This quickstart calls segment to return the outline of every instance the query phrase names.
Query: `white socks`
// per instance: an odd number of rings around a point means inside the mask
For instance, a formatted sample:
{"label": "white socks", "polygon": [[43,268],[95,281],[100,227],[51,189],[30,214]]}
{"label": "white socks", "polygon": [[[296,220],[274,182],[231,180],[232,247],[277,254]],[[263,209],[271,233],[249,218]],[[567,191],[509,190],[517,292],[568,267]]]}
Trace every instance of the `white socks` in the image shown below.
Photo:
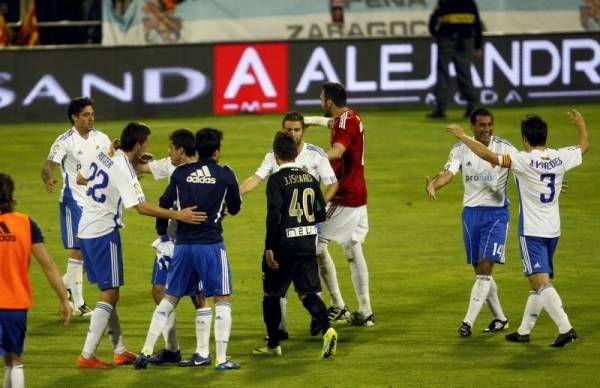
{"label": "white socks", "polygon": [[279,299],[280,304],[281,316],[281,318],[279,328],[279,330],[287,332],[286,322],[287,304],[288,302],[287,297],[283,297]]}
{"label": "white socks", "polygon": [[123,340],[119,319],[116,307],[114,307],[111,315],[108,322],[108,334],[114,349],[114,354],[123,354],[126,350]]}
{"label": "white socks", "polygon": [[168,318],[175,308],[175,305],[164,297],[155,309],[147,334],[147,336],[142,351],[146,355],[153,355],[154,347],[163,330],[167,323]]}
{"label": "white socks", "polygon": [[82,353],[82,356],[87,359],[91,359],[93,357],[100,340],[107,326],[113,312],[113,308],[110,304],[103,302],[97,302],[92,314],[89,328]]}
{"label": "white socks", "polygon": [[365,317],[369,317],[372,313],[370,300],[368,268],[366,262],[362,249],[362,244],[358,242],[351,242],[344,246],[346,257],[350,264],[351,276],[354,289],[358,302],[358,311]]}
{"label": "white socks", "polygon": [[487,298],[488,307],[496,319],[498,319],[502,321],[506,321],[507,319],[505,315],[501,306],[497,292],[497,286],[494,278],[490,275],[490,289]]}
{"label": "white socks", "polygon": [[63,277],[63,282],[66,288],[70,289],[73,300],[75,310],[84,304],[83,293],[83,262],[72,258],[68,258],[67,264],[67,268],[66,272]]}
{"label": "white socks", "polygon": [[196,353],[205,358],[209,356],[209,347],[210,337],[212,318],[212,308],[209,307],[205,308],[200,308],[196,310],[196,319],[195,321],[197,346],[196,349]]}
{"label": "white socks", "polygon": [[540,297],[536,291],[530,291],[526,304],[521,324],[517,331],[521,335],[530,334],[535,325],[538,318],[542,310],[542,305]]}
{"label": "white socks", "polygon": [[470,298],[469,304],[467,312],[463,321],[473,327],[475,321],[490,291],[491,284],[490,280],[490,276],[486,275],[477,275],[476,280],[472,288]]}
{"label": "white socks", "polygon": [[330,301],[332,306],[343,308],[345,304],[340,291],[337,276],[336,269],[330,254],[329,254],[326,243],[319,241],[317,248],[317,254],[319,265],[319,274],[330,295]]}
{"label": "white socks", "polygon": [[544,309],[547,311],[551,318],[558,327],[559,333],[564,334],[573,328],[563,307],[562,300],[552,285],[553,284],[545,284],[538,292],[538,297]]}
{"label": "white socks", "polygon": [[216,357],[217,365],[226,362],[226,356],[227,346],[231,330],[232,323],[231,312],[231,305],[227,302],[217,302],[215,306],[215,321],[214,325],[216,348]]}
{"label": "white socks", "polygon": [[179,348],[176,333],[176,312],[172,311],[168,317],[164,328],[162,332],[163,337],[165,341],[165,349],[172,352],[176,352]]}
{"label": "white socks", "polygon": [[5,369],[4,384],[3,388],[24,388],[24,375],[23,364],[18,364],[20,365],[6,366]]}

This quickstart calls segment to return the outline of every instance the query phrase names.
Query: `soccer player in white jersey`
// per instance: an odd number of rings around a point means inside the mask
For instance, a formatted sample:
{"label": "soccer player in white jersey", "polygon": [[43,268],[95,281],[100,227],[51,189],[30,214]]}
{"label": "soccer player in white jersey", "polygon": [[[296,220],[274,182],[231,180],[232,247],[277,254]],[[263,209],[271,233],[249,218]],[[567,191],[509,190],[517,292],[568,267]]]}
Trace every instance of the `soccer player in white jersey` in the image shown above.
{"label": "soccer player in white jersey", "polygon": [[568,114],[571,121],[576,127],[578,132],[578,145],[556,149],[547,148],[546,143],[548,130],[546,122],[537,115],[528,116],[521,122],[521,133],[525,151],[497,154],[464,134],[463,129],[456,125],[451,125],[446,128],[480,157],[492,164],[511,170],[516,177],[520,200],[519,238],[524,274],[528,277],[532,290],[529,295],[521,324],[516,332],[507,335],[506,340],[514,342],[529,342],[531,332],[542,309],[546,310],[558,328],[559,334],[551,346],[561,348],[578,337],[565,311],[560,297],[550,281],[554,274],[553,258],[560,234],[559,198],[566,172],[582,163],[582,156],[590,148],[585,122],[582,115],[575,110],[570,110]]}
{"label": "soccer player in white jersey", "polygon": [[[325,152],[322,148],[312,144],[304,142],[304,134],[306,130],[304,122],[304,118],[299,112],[291,111],[286,113],[282,120],[282,131],[291,134],[297,145],[298,155],[294,161],[306,169],[306,171],[325,185],[324,197],[326,202],[330,201],[337,191],[338,187],[337,179]],[[260,183],[264,179],[279,171],[279,166],[276,161],[274,153],[271,149],[265,156],[261,164],[254,174],[246,179],[240,186],[240,193],[243,195],[255,189]],[[282,319],[280,324],[279,339],[283,340],[288,338],[288,334],[285,321],[287,301],[287,297],[280,298],[281,315]]]}
{"label": "soccer player in white jersey", "polygon": [[[486,300],[494,318],[483,332],[495,332],[505,329],[508,325],[508,321],[504,313],[499,300],[496,283],[492,276],[493,267],[495,263],[505,264],[505,244],[509,221],[507,190],[508,170],[492,165],[481,159],[460,141],[452,148],[448,161],[441,172],[432,179],[426,176],[426,192],[430,199],[435,200],[438,190],[450,183],[458,171],[462,171],[462,179],[464,188],[462,221],[463,229],[463,237],[468,263],[474,267],[476,278],[471,290],[468,308],[465,316],[459,327],[458,332],[461,337],[467,337],[471,335],[473,325]],[[473,111],[470,120],[474,140],[489,148],[492,152],[500,154],[517,151],[515,147],[504,139],[493,135],[494,116],[486,109],[480,108]]]}
{"label": "soccer player in white jersey", "polygon": [[93,311],[88,332],[82,352],[78,359],[78,367],[104,369],[114,366],[95,357],[95,351],[104,332],[107,328],[114,350],[113,362],[117,365],[131,364],[138,355],[126,350],[123,341],[116,306],[119,299],[119,288],[124,284],[122,255],[119,228],[123,227],[122,217],[124,208],[135,207],[138,213],[156,217],[177,219],[183,222],[198,223],[206,219],[205,213],[194,212],[190,207],[179,212],[163,209],[146,201],[131,162],[142,155],[148,147],[150,130],[146,125],[139,123],[128,123],[121,135],[121,148],[112,154],[103,151],[99,152],[82,167],[78,177],[78,183],[87,183],[87,196],[83,209],[78,231],[82,251],[85,258],[84,263],[89,281],[96,284],[100,290],[100,297]]}
{"label": "soccer player in white jersey", "polygon": [[89,317],[92,311],[84,302],[83,293],[83,270],[82,257],[79,243],[76,237],[78,225],[85,196],[85,188],[76,184],[77,171],[81,168],[83,158],[89,157],[99,151],[108,149],[111,143],[108,136],[94,128],[95,113],[92,100],[85,97],[78,97],[71,101],[68,108],[68,116],[73,126],[57,138],[52,145],[48,156],[41,173],[47,192],[54,193],[56,181],[53,175],[54,169],[59,165],[62,173],[63,183],[59,202],[61,231],[64,248],[69,251],[69,255],[66,272],[63,277],[63,281],[73,300],[73,311],[74,315]]}

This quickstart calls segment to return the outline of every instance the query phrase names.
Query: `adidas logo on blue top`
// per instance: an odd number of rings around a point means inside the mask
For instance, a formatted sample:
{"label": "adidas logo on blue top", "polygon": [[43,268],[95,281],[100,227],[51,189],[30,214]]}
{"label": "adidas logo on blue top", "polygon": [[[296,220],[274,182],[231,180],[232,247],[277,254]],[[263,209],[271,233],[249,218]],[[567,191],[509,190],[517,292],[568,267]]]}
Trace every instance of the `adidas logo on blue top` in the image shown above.
{"label": "adidas logo on blue top", "polygon": [[187,177],[186,181],[190,183],[207,184],[216,184],[216,178],[212,177],[209,170],[207,166],[202,166],[202,168],[197,170],[193,172]]}

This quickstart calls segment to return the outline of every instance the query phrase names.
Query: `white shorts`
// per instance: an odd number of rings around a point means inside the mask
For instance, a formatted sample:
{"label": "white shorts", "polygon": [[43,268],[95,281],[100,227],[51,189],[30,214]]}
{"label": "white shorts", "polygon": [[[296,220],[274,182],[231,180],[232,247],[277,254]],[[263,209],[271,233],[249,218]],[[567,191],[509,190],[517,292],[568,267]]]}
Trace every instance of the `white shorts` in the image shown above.
{"label": "white shorts", "polygon": [[368,232],[368,223],[367,206],[365,205],[358,207],[346,207],[341,205],[329,203],[327,207],[327,217],[326,221],[322,223],[319,235],[320,239],[335,241],[343,245],[351,241],[363,243]]}

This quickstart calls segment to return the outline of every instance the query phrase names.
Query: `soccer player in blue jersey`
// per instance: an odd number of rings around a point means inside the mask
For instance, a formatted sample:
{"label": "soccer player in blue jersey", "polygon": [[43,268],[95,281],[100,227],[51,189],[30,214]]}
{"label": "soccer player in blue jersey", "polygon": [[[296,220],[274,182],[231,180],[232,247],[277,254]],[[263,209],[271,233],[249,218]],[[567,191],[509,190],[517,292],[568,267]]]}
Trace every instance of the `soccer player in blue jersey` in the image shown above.
{"label": "soccer player in blue jersey", "polygon": [[527,277],[532,289],[526,304],[522,322],[517,331],[507,335],[506,340],[514,342],[529,342],[531,332],[542,309],[546,310],[558,328],[559,334],[551,346],[562,347],[576,339],[577,335],[565,311],[560,297],[550,281],[554,274],[553,258],[560,234],[559,198],[566,172],[582,163],[582,156],[590,148],[584,117],[575,110],[570,110],[568,114],[578,133],[578,145],[556,149],[547,148],[546,143],[548,131],[547,124],[541,117],[533,115],[527,116],[521,123],[521,133],[525,151],[515,151],[498,154],[467,136],[459,126],[451,125],[446,128],[480,157],[490,163],[512,171],[516,177],[520,200],[519,239],[524,273]]}
{"label": "soccer player in blue jersey", "polygon": [[[216,370],[240,369],[240,365],[226,359],[226,352],[232,324],[230,297],[232,290],[231,273],[222,235],[222,220],[226,210],[229,215],[236,215],[241,209],[241,199],[237,180],[234,173],[229,167],[217,164],[221,153],[222,132],[212,128],[203,128],[196,133],[196,147],[199,158],[197,162],[179,166],[173,173],[168,187],[160,201],[167,204],[177,201],[179,207],[194,206],[207,213],[208,219],[200,225],[177,224],[175,248],[170,270],[167,276],[166,294],[154,312],[142,351],[134,363],[136,369],[145,368],[149,362],[154,346],[164,327],[166,322],[182,296],[187,295],[201,284],[203,296],[215,298],[215,316]],[[189,362],[195,365],[209,365],[213,362],[209,355],[204,356],[196,353]],[[207,312],[205,318],[209,323],[212,318]]]}
{"label": "soccer player in blue jersey", "polygon": [[[151,173],[154,178],[158,180],[170,177],[177,167],[186,164],[195,162],[196,149],[194,133],[187,129],[179,129],[172,132],[169,136],[169,157],[157,160],[152,160],[147,163],[136,164],[136,170],[146,173]],[[167,277],[173,255],[176,226],[176,222],[169,221],[167,225],[162,219],[157,219],[156,228],[159,237],[151,245],[157,250],[152,275],[152,293],[155,303],[158,305],[165,295],[165,289]],[[208,357],[212,310],[196,288],[190,295],[196,311],[196,332],[197,344],[196,353],[204,357]],[[181,354],[176,334],[176,314],[174,310],[169,316],[162,334],[165,341],[165,347],[148,361],[152,364],[159,365],[177,362],[179,366],[195,366],[194,362],[181,361]],[[172,208],[173,203],[158,203],[162,208]]]}
{"label": "soccer player in blue jersey", "polygon": [[98,152],[95,157],[84,164],[77,179],[78,183],[87,183],[86,199],[83,209],[78,231],[82,252],[86,259],[84,263],[89,281],[96,284],[100,290],[100,297],[93,311],[88,332],[82,352],[77,361],[79,368],[107,369],[114,365],[102,361],[95,356],[96,349],[103,334],[107,327],[114,351],[113,361],[117,365],[132,364],[137,355],[126,350],[121,333],[119,318],[116,307],[120,296],[120,287],[124,284],[123,271],[123,262],[119,229],[124,226],[122,219],[124,209],[133,207],[141,214],[157,217],[173,218],[183,222],[198,223],[206,219],[205,214],[192,211],[192,207],[177,211],[164,209],[147,202],[131,162],[143,155],[149,144],[150,129],[142,123],[129,123],[122,132],[120,142],[122,147],[113,153],[102,151]]}
{"label": "soccer player in blue jersey", "polygon": [[77,316],[91,317],[92,310],[85,304],[83,296],[83,265],[79,242],[77,238],[77,230],[85,197],[85,187],[76,185],[77,175],[84,159],[92,156],[101,150],[107,150],[111,143],[107,135],[94,128],[95,114],[92,100],[86,97],[77,97],[70,102],[67,113],[73,127],[57,137],[52,145],[48,156],[41,173],[47,193],[54,192],[56,182],[53,175],[54,168],[60,167],[63,179],[63,185],[59,200],[61,232],[64,248],[69,251],[69,255],[66,272],[63,277],[63,281],[73,301],[73,314]]}
{"label": "soccer player in blue jersey", "polygon": [[[505,263],[504,250],[509,220],[507,189],[508,170],[493,166],[481,159],[462,143],[457,143],[451,151],[448,161],[441,172],[432,179],[426,178],[426,191],[430,199],[435,200],[438,190],[450,183],[457,172],[461,170],[464,189],[462,222],[464,243],[467,255],[467,263],[473,266],[476,276],[471,292],[467,312],[458,329],[460,337],[467,337],[471,335],[473,325],[486,300],[494,318],[483,332],[495,332],[505,329],[509,324],[501,306],[495,281],[492,276],[494,263]],[[516,152],[516,148],[504,139],[493,135],[493,116],[487,109],[479,108],[471,114],[471,128],[474,135],[473,139],[496,153]]]}

